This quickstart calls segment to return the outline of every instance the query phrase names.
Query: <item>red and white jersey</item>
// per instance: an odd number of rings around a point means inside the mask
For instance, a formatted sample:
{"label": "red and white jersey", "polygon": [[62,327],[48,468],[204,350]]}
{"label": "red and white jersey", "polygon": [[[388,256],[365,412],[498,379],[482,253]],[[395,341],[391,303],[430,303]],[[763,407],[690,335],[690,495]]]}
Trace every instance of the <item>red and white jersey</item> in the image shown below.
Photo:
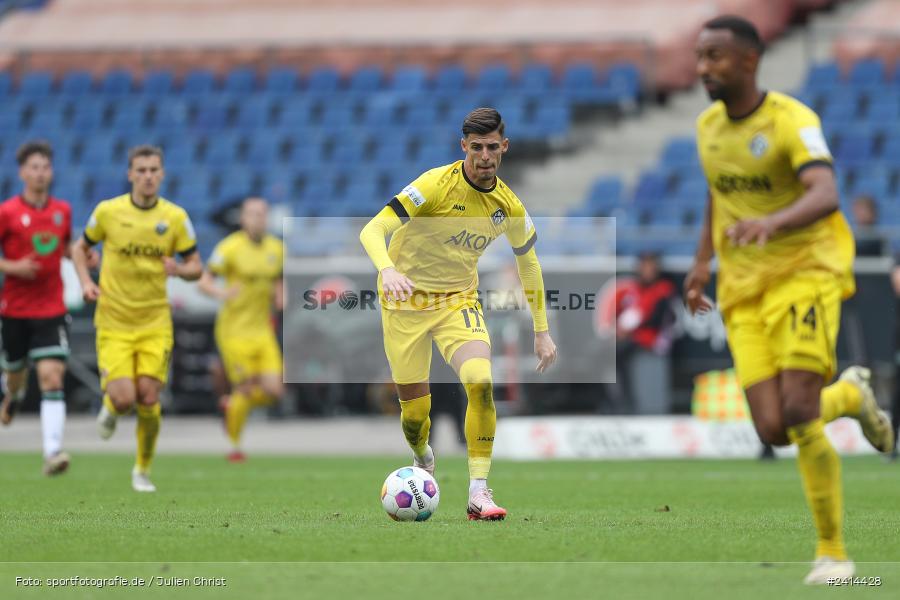
{"label": "red and white jersey", "polygon": [[63,283],[60,271],[60,264],[71,238],[71,209],[67,202],[50,197],[43,207],[37,208],[28,204],[18,195],[0,204],[0,250],[6,260],[18,260],[29,256],[40,265],[35,278],[30,280],[8,275],[4,277],[2,292],[0,296],[0,315],[17,318],[49,318],[66,314],[66,309],[63,297]]}

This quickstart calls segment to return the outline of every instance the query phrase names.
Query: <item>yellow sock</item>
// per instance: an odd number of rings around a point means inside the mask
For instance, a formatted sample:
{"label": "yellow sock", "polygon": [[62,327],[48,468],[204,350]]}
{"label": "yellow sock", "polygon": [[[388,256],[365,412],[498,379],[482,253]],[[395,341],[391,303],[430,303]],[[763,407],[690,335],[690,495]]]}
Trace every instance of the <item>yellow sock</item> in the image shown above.
{"label": "yellow sock", "polygon": [[401,411],[401,424],[404,435],[410,447],[418,458],[425,454],[428,443],[431,423],[430,419],[431,395],[429,394],[421,397],[404,401],[400,399]]}
{"label": "yellow sock", "polygon": [[252,388],[250,395],[250,401],[253,408],[264,406],[268,406],[272,404],[275,398],[265,393],[265,391],[260,387],[257,386]]}
{"label": "yellow sock", "polygon": [[161,407],[158,402],[151,406],[137,405],[136,409],[137,415],[137,454],[136,465],[138,470],[142,472],[148,471],[154,456],[156,443],[160,429],[161,419]]}
{"label": "yellow sock", "polygon": [[846,560],[847,556],[842,534],[843,504],[841,478],[841,467],[839,457],[824,432],[824,421],[820,418],[804,424],[788,428],[788,436],[798,447],[798,464],[805,494],[812,512],[818,536],[816,551],[816,557],[829,556],[837,559]]}
{"label": "yellow sock", "polygon": [[491,363],[487,358],[473,358],[464,362],[460,368],[459,375],[466,392],[468,401],[465,419],[465,433],[467,445],[469,473],[471,479],[486,479],[490,470],[493,444],[496,427],[496,411],[493,399],[492,386]]}
{"label": "yellow sock", "polygon": [[859,415],[862,398],[862,394],[858,387],[847,381],[838,381],[822,389],[820,399],[820,408],[821,418],[827,423],[844,416],[854,417]]}
{"label": "yellow sock", "polygon": [[235,448],[239,446],[241,435],[249,414],[253,406],[251,398],[238,390],[231,394],[227,407],[225,419],[227,432],[232,443]]}

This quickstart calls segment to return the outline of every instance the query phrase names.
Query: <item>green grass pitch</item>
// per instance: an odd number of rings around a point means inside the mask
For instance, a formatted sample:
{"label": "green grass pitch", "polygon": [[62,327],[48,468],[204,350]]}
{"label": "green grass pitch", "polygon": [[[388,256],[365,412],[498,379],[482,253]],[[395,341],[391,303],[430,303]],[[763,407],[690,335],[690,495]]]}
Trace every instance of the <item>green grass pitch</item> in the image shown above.
{"label": "green grass pitch", "polygon": [[[510,517],[503,523],[468,522],[465,518],[467,479],[464,459],[439,460],[437,476],[443,494],[438,512],[426,523],[395,523],[384,515],[378,498],[383,477],[405,462],[396,458],[253,457],[244,465],[230,465],[222,457],[160,455],[153,471],[157,494],[139,495],[130,490],[131,457],[120,455],[75,455],[70,473],[52,481],[40,476],[38,455],[26,454],[0,455],[0,549],[0,598],[404,598],[650,598],[738,598],[900,597],[900,465],[886,465],[877,457],[844,459],[846,538],[860,576],[881,577],[881,587],[809,589],[800,584],[814,548],[814,534],[793,459],[761,464],[755,461],[495,462],[491,480],[498,502],[509,509]],[[50,587],[50,578],[143,578],[144,586]],[[226,587],[201,586],[194,577],[225,578]],[[40,579],[41,586],[17,584],[16,577]]]}

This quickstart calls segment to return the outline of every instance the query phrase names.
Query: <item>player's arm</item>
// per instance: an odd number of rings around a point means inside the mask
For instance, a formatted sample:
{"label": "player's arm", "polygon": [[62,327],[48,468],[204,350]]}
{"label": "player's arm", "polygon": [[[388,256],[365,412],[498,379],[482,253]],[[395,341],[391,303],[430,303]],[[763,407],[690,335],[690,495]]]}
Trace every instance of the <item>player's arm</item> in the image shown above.
{"label": "player's arm", "polygon": [[385,295],[391,299],[406,300],[413,292],[414,284],[408,277],[398,272],[388,254],[386,238],[402,226],[401,214],[396,211],[405,212],[400,202],[395,199],[364,226],[359,237],[360,241],[382,278],[382,285]]}
{"label": "player's arm", "polygon": [[87,238],[83,237],[75,241],[71,247],[71,259],[73,263],[81,285],[84,300],[88,302],[94,302],[99,298],[100,292],[100,288],[93,280],[90,274],[91,255],[94,251]]}
{"label": "player's arm", "polygon": [[279,277],[274,281],[273,292],[273,305],[276,312],[281,312],[284,310],[285,302],[285,290],[283,277]]}
{"label": "player's arm", "polygon": [[545,305],[545,291],[541,268],[535,251],[532,245],[523,253],[516,252],[516,264],[519,276],[532,316],[535,334],[534,351],[539,360],[536,371],[542,373],[554,363],[557,357],[557,348],[550,334]]}
{"label": "player's arm", "polygon": [[702,293],[710,279],[710,266],[714,253],[711,230],[712,196],[708,194],[700,236],[692,267],[689,270],[684,282],[684,290],[685,302],[691,314],[706,312],[712,308],[712,302]]}
{"label": "player's arm", "polygon": [[239,291],[239,286],[235,285],[227,288],[218,284],[216,275],[208,269],[204,269],[198,281],[198,289],[205,295],[211,298],[221,301],[226,301],[236,296]]}
{"label": "player's arm", "polygon": [[741,221],[732,226],[727,232],[732,241],[738,245],[744,245],[754,242],[762,245],[773,235],[779,232],[807,226],[829,215],[839,209],[839,197],[833,169],[829,163],[811,165],[800,172],[798,178],[805,188],[805,192],[798,200],[781,210],[760,219]]}
{"label": "player's arm", "polygon": [[178,277],[186,281],[195,281],[201,278],[203,271],[203,266],[199,252],[195,248],[186,252],[180,253],[182,259],[180,263],[172,257],[167,256],[163,257],[165,271],[168,276]]}

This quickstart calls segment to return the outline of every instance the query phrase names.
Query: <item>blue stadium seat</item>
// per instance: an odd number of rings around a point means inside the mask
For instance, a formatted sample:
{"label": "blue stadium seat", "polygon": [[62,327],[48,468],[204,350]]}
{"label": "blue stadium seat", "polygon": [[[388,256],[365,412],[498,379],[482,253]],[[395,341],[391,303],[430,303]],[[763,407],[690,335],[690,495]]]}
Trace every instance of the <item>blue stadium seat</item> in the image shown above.
{"label": "blue stadium seat", "polygon": [[312,70],[306,79],[306,89],[310,92],[315,94],[332,93],[338,90],[341,80],[339,72],[334,67],[321,67]]}
{"label": "blue stadium seat", "polygon": [[834,62],[828,62],[815,65],[808,72],[805,86],[807,90],[824,90],[838,86],[841,82],[841,74],[838,65]]}
{"label": "blue stadium seat", "polygon": [[141,100],[135,100],[130,98],[126,101],[117,103],[111,122],[111,127],[115,130],[123,134],[129,134],[144,129],[148,123],[148,116],[149,108],[148,104]]}
{"label": "blue stadium seat", "polygon": [[618,99],[619,101],[628,100],[635,100],[639,97],[641,84],[641,77],[639,69],[635,65],[628,63],[621,63],[612,66],[607,72],[606,77],[606,85]]}
{"label": "blue stadium seat", "polygon": [[844,167],[867,164],[872,154],[873,143],[871,137],[865,134],[847,134],[841,136],[840,141],[834,153],[836,161],[840,166]]}
{"label": "blue stadium seat", "polygon": [[230,165],[237,162],[242,144],[242,140],[240,136],[233,132],[217,134],[209,138],[206,147],[203,158],[203,164],[210,167],[219,169]]}
{"label": "blue stadium seat", "polygon": [[32,71],[24,74],[20,79],[18,92],[23,97],[31,99],[37,99],[45,97],[52,93],[53,83],[53,77],[51,73],[42,71]]}
{"label": "blue stadium seat", "polygon": [[251,138],[248,145],[244,158],[244,163],[248,166],[254,169],[264,169],[285,162],[285,157],[282,151],[282,144],[279,136],[273,132],[273,134],[264,136],[258,135]]}
{"label": "blue stadium seat", "polygon": [[663,150],[661,158],[661,165],[669,167],[679,167],[696,165],[699,161],[695,139],[692,137],[679,137],[670,140],[666,145]]}
{"label": "blue stadium seat", "polygon": [[274,99],[271,95],[252,95],[241,99],[236,105],[236,112],[234,126],[239,129],[249,131],[261,129],[269,126],[272,120]]}
{"label": "blue stadium seat", "polygon": [[876,100],[869,104],[866,112],[866,116],[868,120],[874,123],[888,123],[895,124],[900,117],[900,103],[895,99],[892,98],[884,100]]}
{"label": "blue stadium seat", "polygon": [[115,152],[118,142],[114,136],[95,135],[87,139],[78,157],[79,164],[85,168],[97,165],[108,165],[116,160]]}
{"label": "blue stadium seat", "polygon": [[519,90],[527,94],[541,94],[546,93],[554,87],[552,70],[548,65],[539,63],[528,63],[522,70],[519,77]]}
{"label": "blue stadium seat", "polygon": [[575,63],[569,65],[564,69],[561,80],[561,89],[573,100],[579,102],[591,101],[595,96],[600,85],[596,67],[590,63]]}
{"label": "blue stadium seat", "polygon": [[198,106],[195,115],[191,122],[191,127],[196,130],[209,133],[217,132],[226,129],[228,113],[228,107],[223,103],[219,102],[217,103],[205,103]]}
{"label": "blue stadium seat", "polygon": [[4,97],[8,95],[12,92],[13,88],[13,79],[11,74],[7,71],[0,71],[0,97]]}
{"label": "blue stadium seat", "polygon": [[390,81],[390,87],[394,90],[403,94],[417,93],[422,92],[426,89],[428,82],[428,78],[426,70],[420,66],[404,66],[396,69],[393,74]]}
{"label": "blue stadium seat", "polygon": [[665,176],[655,171],[644,172],[640,177],[634,192],[634,202],[642,205],[655,204],[661,201],[666,194],[667,182]]}
{"label": "blue stadium seat", "polygon": [[255,175],[250,169],[234,167],[226,171],[220,172],[218,188],[218,197],[226,202],[231,201],[238,201],[248,196],[258,192],[254,189],[255,181]]}
{"label": "blue stadium seat", "polygon": [[826,106],[821,115],[824,120],[829,121],[849,121],[855,119],[858,115],[858,104],[856,101],[842,100],[830,101]]}
{"label": "blue stadium seat", "polygon": [[325,165],[325,162],[322,145],[317,138],[302,138],[295,141],[288,159],[290,164],[295,167],[299,167],[312,170],[317,170]]}
{"label": "blue stadium seat", "polygon": [[185,95],[193,96],[210,94],[216,90],[216,77],[212,71],[203,69],[198,69],[188,72],[184,79],[182,86],[182,90]]}
{"label": "blue stadium seat", "polygon": [[318,120],[318,125],[323,128],[330,131],[336,131],[353,127],[355,120],[354,110],[346,106],[341,106],[337,104],[333,104],[326,107]]}
{"label": "blue stadium seat", "polygon": [[89,71],[75,70],[67,73],[63,76],[60,82],[60,94],[71,97],[78,96],[82,96],[91,92],[93,88],[93,79]]}
{"label": "blue stadium seat", "polygon": [[275,94],[292,94],[298,90],[300,79],[299,74],[295,69],[288,67],[277,67],[268,71],[265,76],[263,85],[263,89],[268,92]]}
{"label": "blue stadium seat", "polygon": [[154,128],[158,130],[172,129],[178,131],[180,131],[187,127],[190,114],[190,106],[188,101],[182,98],[174,96],[164,96],[154,101],[155,111],[155,115],[153,121]]}
{"label": "blue stadium seat", "polygon": [[223,90],[230,93],[245,94],[252,92],[256,88],[257,76],[255,69],[245,67],[239,67],[228,72],[223,83]]}
{"label": "blue stadium seat", "polygon": [[72,129],[82,134],[86,134],[91,131],[100,128],[104,122],[104,117],[107,107],[104,101],[88,96],[81,99],[75,104],[73,113],[69,124]]}
{"label": "blue stadium seat", "polygon": [[498,92],[511,89],[513,84],[512,75],[509,67],[505,64],[494,64],[484,66],[478,73],[474,81],[475,89],[482,91],[493,92]]}
{"label": "blue stadium seat", "polygon": [[571,110],[569,106],[561,106],[549,104],[539,106],[535,112],[530,131],[533,137],[542,138],[548,138],[561,136],[568,133],[571,120]]}
{"label": "blue stadium seat", "polygon": [[382,87],[384,79],[384,74],[382,68],[378,66],[366,66],[358,69],[352,73],[349,79],[347,88],[350,92],[363,93],[370,93],[378,91]]}
{"label": "blue stadium seat", "polygon": [[884,62],[880,59],[864,59],[855,63],[851,68],[848,79],[849,83],[857,86],[876,85],[882,84],[886,79],[886,68]]}
{"label": "blue stadium seat", "polygon": [[449,93],[459,92],[466,86],[467,76],[465,71],[461,66],[455,65],[450,65],[439,68],[435,74],[433,81],[433,88],[436,92]]}
{"label": "blue stadium seat", "polygon": [[359,165],[363,162],[365,156],[366,144],[364,140],[349,138],[343,138],[338,140],[333,149],[330,158],[330,162],[337,168],[342,168],[353,167]]}
{"label": "blue stadium seat", "polygon": [[132,73],[126,70],[112,70],[105,75],[99,82],[99,90],[107,96],[120,96],[129,94],[133,91],[134,85]]}
{"label": "blue stadium seat", "polygon": [[162,96],[174,92],[174,76],[172,72],[168,70],[154,70],[146,73],[141,84],[141,89],[144,95],[151,96]]}

